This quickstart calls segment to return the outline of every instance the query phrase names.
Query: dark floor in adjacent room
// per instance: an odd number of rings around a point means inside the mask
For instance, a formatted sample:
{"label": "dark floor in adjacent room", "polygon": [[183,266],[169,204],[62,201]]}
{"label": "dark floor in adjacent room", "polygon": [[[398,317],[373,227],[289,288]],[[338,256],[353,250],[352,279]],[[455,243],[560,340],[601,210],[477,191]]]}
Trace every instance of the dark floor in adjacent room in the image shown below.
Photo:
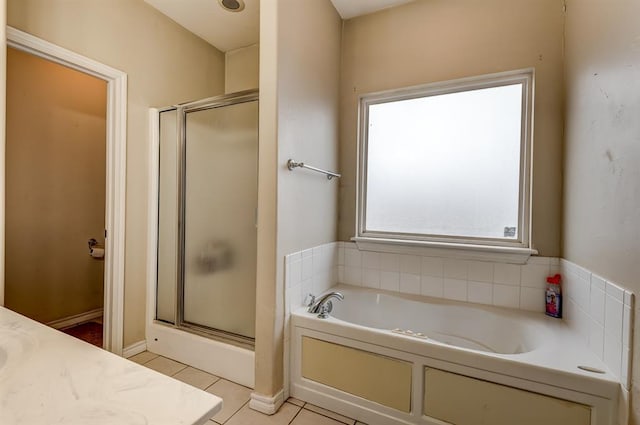
{"label": "dark floor in adjacent room", "polygon": [[101,348],[103,347],[103,324],[95,321],[91,321],[68,328],[60,330],[65,333],[80,339]]}

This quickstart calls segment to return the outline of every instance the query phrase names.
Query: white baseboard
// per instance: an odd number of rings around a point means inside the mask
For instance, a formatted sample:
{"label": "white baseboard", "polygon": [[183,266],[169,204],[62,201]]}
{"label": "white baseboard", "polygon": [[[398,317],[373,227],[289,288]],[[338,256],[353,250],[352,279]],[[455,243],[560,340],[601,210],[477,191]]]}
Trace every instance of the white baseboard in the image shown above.
{"label": "white baseboard", "polygon": [[103,308],[97,309],[75,315],[56,320],[46,323],[47,325],[56,329],[62,329],[70,327],[79,324],[84,323],[103,316]]}
{"label": "white baseboard", "polygon": [[275,414],[284,402],[284,393],[281,389],[275,396],[271,397],[266,396],[256,393],[251,393],[251,398],[249,404],[250,408],[264,414],[271,415]]}
{"label": "white baseboard", "polygon": [[133,356],[143,352],[147,350],[146,340],[143,340],[136,343],[130,345],[126,347],[124,347],[122,356],[125,358],[129,358]]}

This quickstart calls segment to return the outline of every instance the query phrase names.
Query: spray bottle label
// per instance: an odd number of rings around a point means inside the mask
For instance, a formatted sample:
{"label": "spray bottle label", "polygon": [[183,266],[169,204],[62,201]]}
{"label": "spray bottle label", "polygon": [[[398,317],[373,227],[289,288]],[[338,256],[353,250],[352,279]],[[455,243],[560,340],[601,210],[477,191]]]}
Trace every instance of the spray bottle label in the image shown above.
{"label": "spray bottle label", "polygon": [[549,316],[559,318],[561,317],[561,295],[550,289],[546,290],[546,314]]}

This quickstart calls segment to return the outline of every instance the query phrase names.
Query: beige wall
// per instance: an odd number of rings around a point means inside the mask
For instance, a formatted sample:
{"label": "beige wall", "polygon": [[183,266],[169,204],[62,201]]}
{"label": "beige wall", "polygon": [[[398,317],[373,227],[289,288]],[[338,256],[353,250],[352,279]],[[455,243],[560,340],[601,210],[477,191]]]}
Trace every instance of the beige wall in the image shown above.
{"label": "beige wall", "polygon": [[7,307],[42,322],[47,322],[94,310],[103,306],[103,261],[89,257],[87,240],[93,238],[104,244],[106,133],[106,82],[96,78],[14,49],[8,49],[7,56],[6,231],[5,299]]}
{"label": "beige wall", "polygon": [[563,0],[490,0],[480,1],[458,0],[419,0],[408,4],[346,21],[344,25],[340,101],[341,126],[340,165],[341,170],[339,240],[347,240],[355,234],[355,220],[357,121],[358,96],[365,93],[510,70],[532,67],[536,70],[532,237],[533,246],[546,256],[559,255],[560,237],[562,110],[562,58]]}
{"label": "beige wall", "polygon": [[[567,7],[566,38],[566,126],[563,251],[563,257],[624,286],[640,295],[640,35],[638,20],[640,4],[637,0],[569,0]],[[636,299],[635,322],[635,350],[633,364],[632,424],[640,424],[640,319],[639,304]]]}
{"label": "beige wall", "polygon": [[128,73],[127,205],[126,218],[125,311],[124,342],[126,346],[144,339],[145,314],[147,199],[148,179],[148,107],[162,106],[224,93],[224,55],[140,0],[8,0],[8,24],[19,29]]}
{"label": "beige wall", "polygon": [[225,52],[225,93],[232,93],[245,90],[257,89],[259,85],[259,44],[241,48]]}
{"label": "beige wall", "polygon": [[283,352],[284,284],[284,255],[335,240],[337,223],[337,180],[328,181],[324,176],[304,170],[289,171],[285,166],[289,157],[326,169],[338,169],[338,105],[341,20],[329,0],[306,2],[295,0],[280,0],[275,2],[266,2],[261,5],[261,75],[259,204],[256,365],[256,393],[272,396],[283,387],[282,356]]}

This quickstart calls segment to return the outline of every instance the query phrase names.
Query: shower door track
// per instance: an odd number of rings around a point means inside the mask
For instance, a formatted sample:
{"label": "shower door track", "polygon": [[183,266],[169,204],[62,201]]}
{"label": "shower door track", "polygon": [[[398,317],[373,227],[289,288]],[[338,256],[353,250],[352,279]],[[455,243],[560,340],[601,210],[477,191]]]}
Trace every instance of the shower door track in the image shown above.
{"label": "shower door track", "polygon": [[187,113],[251,102],[259,100],[259,93],[256,89],[204,99],[175,106],[178,118],[178,153],[179,157],[178,166],[178,241],[179,245],[177,275],[177,304],[175,322],[175,326],[182,330],[253,350],[255,345],[255,339],[241,335],[211,327],[186,321],[184,317],[185,262],[185,253],[186,181],[186,117]]}

